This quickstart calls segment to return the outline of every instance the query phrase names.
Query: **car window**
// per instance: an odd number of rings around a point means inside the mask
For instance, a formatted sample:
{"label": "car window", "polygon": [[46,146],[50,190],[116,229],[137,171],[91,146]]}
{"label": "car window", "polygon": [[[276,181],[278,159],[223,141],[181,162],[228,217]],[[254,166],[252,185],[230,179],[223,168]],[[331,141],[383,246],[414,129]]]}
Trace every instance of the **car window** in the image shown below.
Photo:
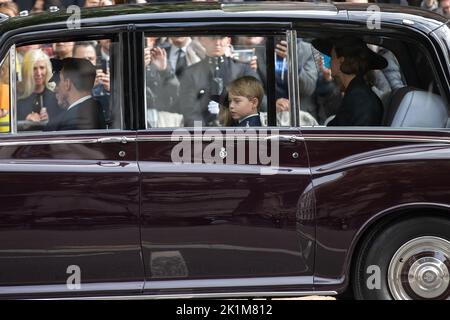
{"label": "car window", "polygon": [[113,58],[117,57],[118,43],[111,39],[83,40],[78,41],[42,43],[16,47],[16,106],[15,119],[18,133],[40,132],[44,131],[48,132],[74,130],[103,130],[120,129],[122,125],[122,106],[118,82],[117,61]]}
{"label": "car window", "polygon": [[[310,37],[303,35],[298,41],[299,86],[300,92],[300,122],[302,126],[352,127],[435,128],[447,128],[449,118],[449,107],[439,88],[437,77],[428,56],[416,44],[392,39],[378,39],[362,36],[343,36],[330,38],[330,36]],[[316,69],[307,65],[311,65],[314,59]],[[355,49],[362,52],[358,58]]]}
{"label": "car window", "polygon": [[[177,127],[191,127],[198,125],[209,127],[230,127],[237,126],[260,127],[269,125],[269,113],[282,108],[289,112],[289,105],[285,103],[281,108],[274,102],[270,106],[268,101],[269,91],[273,95],[288,98],[288,62],[286,57],[277,59],[273,69],[269,71],[267,52],[268,41],[282,43],[286,49],[285,37],[269,37],[249,35],[232,36],[223,34],[214,36],[208,35],[165,37],[146,36],[145,40],[144,57],[145,64],[146,128]],[[272,125],[290,126],[291,122],[288,112],[283,117],[279,116]],[[275,76],[269,78],[273,74],[282,76],[284,82],[276,83]],[[270,53],[275,56],[275,49]]]}

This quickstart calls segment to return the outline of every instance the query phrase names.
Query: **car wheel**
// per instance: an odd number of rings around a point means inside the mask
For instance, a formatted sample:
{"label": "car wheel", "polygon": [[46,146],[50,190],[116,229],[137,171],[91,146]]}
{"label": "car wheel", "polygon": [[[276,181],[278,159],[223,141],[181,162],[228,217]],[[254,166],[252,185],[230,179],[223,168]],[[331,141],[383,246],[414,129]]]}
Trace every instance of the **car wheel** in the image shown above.
{"label": "car wheel", "polygon": [[450,299],[450,220],[436,217],[418,217],[399,222],[373,230],[363,242],[355,262],[352,280],[355,298],[360,299],[382,300],[391,299],[401,300],[418,299]]}

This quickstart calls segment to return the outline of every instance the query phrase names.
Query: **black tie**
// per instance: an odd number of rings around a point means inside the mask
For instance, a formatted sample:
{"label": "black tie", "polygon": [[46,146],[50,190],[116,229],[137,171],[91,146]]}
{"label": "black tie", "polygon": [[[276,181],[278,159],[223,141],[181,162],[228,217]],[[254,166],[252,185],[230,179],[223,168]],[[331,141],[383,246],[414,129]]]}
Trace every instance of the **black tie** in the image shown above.
{"label": "black tie", "polygon": [[178,76],[183,72],[187,65],[186,56],[182,49],[179,49],[177,59],[175,72],[176,76]]}

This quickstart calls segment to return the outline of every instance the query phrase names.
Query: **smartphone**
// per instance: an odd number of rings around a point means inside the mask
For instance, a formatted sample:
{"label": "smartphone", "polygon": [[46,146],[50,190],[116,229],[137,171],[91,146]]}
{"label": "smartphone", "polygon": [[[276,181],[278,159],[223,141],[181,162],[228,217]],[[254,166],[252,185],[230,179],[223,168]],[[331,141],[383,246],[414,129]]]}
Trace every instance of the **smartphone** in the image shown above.
{"label": "smartphone", "polygon": [[108,72],[108,61],[103,59],[101,61],[101,68],[103,72],[103,73],[107,74]]}
{"label": "smartphone", "polygon": [[254,55],[254,49],[239,49],[237,50],[233,50],[232,53],[232,57],[236,60],[246,63],[250,63]]}
{"label": "smartphone", "polygon": [[41,95],[37,95],[34,100],[32,108],[32,111],[36,113],[40,113],[43,105],[43,97]]}
{"label": "smartphone", "polygon": [[324,68],[330,69],[331,67],[331,57],[327,55],[323,54],[322,53],[324,64]]}

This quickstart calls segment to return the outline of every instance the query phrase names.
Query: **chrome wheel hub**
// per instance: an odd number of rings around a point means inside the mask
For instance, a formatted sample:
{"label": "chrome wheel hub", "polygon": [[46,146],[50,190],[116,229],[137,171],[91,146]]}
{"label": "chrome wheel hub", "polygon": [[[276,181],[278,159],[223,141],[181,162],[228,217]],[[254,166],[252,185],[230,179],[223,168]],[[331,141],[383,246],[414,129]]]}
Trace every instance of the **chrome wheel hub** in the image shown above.
{"label": "chrome wheel hub", "polygon": [[425,236],[413,239],[401,246],[394,255],[390,263],[388,271],[388,282],[390,291],[394,299],[449,299],[450,295],[450,242],[442,238],[431,236]]}

